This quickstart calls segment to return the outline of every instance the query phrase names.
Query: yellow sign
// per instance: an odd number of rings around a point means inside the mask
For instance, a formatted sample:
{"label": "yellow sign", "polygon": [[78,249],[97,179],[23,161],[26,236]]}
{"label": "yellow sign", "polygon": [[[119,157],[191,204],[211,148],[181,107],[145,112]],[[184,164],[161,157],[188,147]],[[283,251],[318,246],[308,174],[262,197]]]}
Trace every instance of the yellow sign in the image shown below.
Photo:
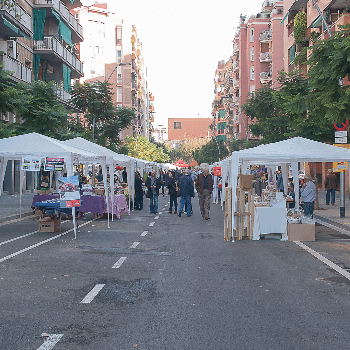
{"label": "yellow sign", "polygon": [[348,170],[348,162],[333,162],[333,172],[342,172],[346,170]]}

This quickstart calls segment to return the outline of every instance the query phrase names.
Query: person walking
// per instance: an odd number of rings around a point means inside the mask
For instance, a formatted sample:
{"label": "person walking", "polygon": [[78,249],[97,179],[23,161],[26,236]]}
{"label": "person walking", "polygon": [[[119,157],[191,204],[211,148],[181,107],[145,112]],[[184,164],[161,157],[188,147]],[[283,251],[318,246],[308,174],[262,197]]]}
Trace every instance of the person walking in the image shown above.
{"label": "person walking", "polygon": [[311,179],[312,179],[310,174],[305,174],[304,179],[303,187],[300,191],[302,201],[304,202],[303,205],[305,216],[313,218],[314,206],[314,202],[316,198],[316,187],[314,183],[313,183]]}
{"label": "person walking", "polygon": [[169,213],[172,214],[172,208],[174,204],[174,214],[177,214],[177,189],[176,191],[177,186],[177,182],[175,179],[175,173],[174,173],[170,171],[168,173],[168,177],[169,177],[167,186],[169,195],[170,195],[170,202]]}
{"label": "person walking", "polygon": [[335,203],[335,192],[338,186],[338,180],[336,175],[334,174],[332,169],[328,169],[327,171],[328,173],[326,177],[325,183],[326,195],[326,205],[329,205],[331,200],[331,204],[334,205]]}
{"label": "person walking", "polygon": [[135,201],[134,205],[134,209],[137,210],[142,210],[143,208],[143,194],[142,181],[140,173],[137,171],[135,174],[135,194],[134,201]]}
{"label": "person walking", "polygon": [[161,184],[160,179],[156,177],[156,173],[154,170],[151,172],[151,176],[148,177],[145,183],[146,188],[147,187],[150,198],[150,213],[152,213],[156,214],[158,211],[158,205],[159,189],[161,188]]}
{"label": "person walking", "polygon": [[197,176],[196,183],[196,189],[198,193],[199,200],[199,204],[202,217],[206,220],[210,220],[209,214],[210,208],[210,200],[213,189],[213,182],[211,174],[209,172],[209,166],[204,166],[201,173]]}
{"label": "person walking", "polygon": [[180,202],[179,212],[178,216],[181,217],[185,205],[186,203],[187,213],[187,217],[190,217],[192,213],[191,198],[192,197],[194,197],[194,186],[193,181],[191,178],[189,169],[185,169],[184,172],[179,181],[179,186],[181,195]]}

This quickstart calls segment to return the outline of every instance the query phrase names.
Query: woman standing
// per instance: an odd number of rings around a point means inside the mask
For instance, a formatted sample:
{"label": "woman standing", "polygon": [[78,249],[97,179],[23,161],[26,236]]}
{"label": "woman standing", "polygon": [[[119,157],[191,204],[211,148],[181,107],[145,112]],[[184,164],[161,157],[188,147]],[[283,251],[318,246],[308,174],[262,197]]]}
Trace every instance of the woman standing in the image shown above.
{"label": "woman standing", "polygon": [[170,204],[169,213],[172,213],[172,208],[174,203],[174,210],[175,208],[174,214],[177,214],[177,193],[176,189],[177,187],[177,183],[175,179],[175,173],[174,173],[170,171],[168,172],[169,176],[169,179],[167,187],[168,188],[168,192],[170,196]]}

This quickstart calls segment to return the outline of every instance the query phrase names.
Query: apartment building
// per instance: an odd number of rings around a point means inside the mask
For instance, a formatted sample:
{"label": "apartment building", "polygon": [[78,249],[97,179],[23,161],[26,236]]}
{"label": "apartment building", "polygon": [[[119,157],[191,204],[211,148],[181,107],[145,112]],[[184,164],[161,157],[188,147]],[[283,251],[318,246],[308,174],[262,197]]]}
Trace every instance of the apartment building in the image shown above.
{"label": "apartment building", "polygon": [[151,122],[150,113],[152,106],[150,103],[147,81],[146,72],[142,55],[142,44],[137,35],[136,27],[119,18],[116,13],[109,11],[106,3],[96,3],[94,5],[88,6],[84,6],[75,10],[77,16],[84,29],[85,42],[81,43],[80,48],[81,56],[84,63],[84,77],[80,80],[89,82],[100,81],[107,81],[111,84],[111,88],[113,93],[113,102],[119,107],[126,107],[135,110],[135,119],[133,125],[121,132],[120,139],[124,140],[127,135],[134,136],[139,134],[149,137],[150,123]]}
{"label": "apartment building", "polygon": [[[216,123],[216,136],[223,141],[227,141],[231,138],[238,139],[255,139],[249,132],[249,126],[253,121],[243,113],[241,107],[255,90],[265,86],[276,86],[278,73],[284,67],[283,54],[283,27],[280,23],[283,19],[283,1],[264,1],[260,12],[249,17],[241,15],[239,26],[233,41],[233,55],[228,62],[219,63],[215,78],[215,97],[212,115],[220,124]],[[224,81],[221,80],[224,74]],[[219,84],[221,88],[217,89]]]}

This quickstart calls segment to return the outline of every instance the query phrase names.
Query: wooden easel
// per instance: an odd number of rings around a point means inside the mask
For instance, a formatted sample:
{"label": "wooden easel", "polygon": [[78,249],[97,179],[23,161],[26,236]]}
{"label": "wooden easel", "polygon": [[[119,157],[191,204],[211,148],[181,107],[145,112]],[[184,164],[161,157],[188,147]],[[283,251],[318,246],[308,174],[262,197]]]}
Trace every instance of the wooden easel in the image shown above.
{"label": "wooden easel", "polygon": [[237,217],[236,222],[236,232],[235,239],[237,240],[248,239],[252,239],[253,235],[254,217],[254,210],[255,212],[254,203],[254,189],[249,189],[237,188],[237,204],[236,209],[237,211],[233,214]]}

